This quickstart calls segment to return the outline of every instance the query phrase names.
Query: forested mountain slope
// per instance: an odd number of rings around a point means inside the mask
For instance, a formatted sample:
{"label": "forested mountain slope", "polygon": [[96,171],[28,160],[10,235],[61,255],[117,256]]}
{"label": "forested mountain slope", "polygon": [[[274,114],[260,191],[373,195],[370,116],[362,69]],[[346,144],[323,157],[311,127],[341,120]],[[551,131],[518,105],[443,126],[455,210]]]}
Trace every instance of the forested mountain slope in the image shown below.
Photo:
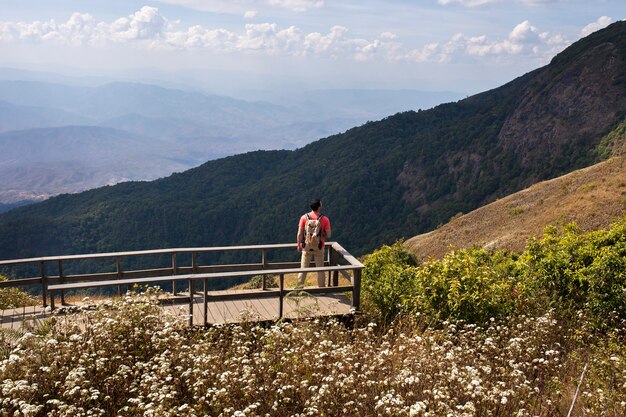
{"label": "forested mountain slope", "polygon": [[613,223],[626,215],[626,153],[589,167],[581,169],[557,178],[535,184],[526,189],[505,197],[453,220],[437,229],[411,238],[406,243],[410,250],[422,259],[442,257],[452,249],[456,249],[477,246],[489,249],[504,249],[522,253],[530,237],[541,237],[544,228],[551,225],[561,226],[574,221],[584,232],[607,228]]}
{"label": "forested mountain slope", "polygon": [[334,237],[357,255],[396,239],[430,230],[459,212],[466,212],[538,182],[593,164],[603,157],[600,141],[626,116],[626,22],[618,22],[575,43],[545,66],[496,89],[426,111],[400,113],[318,141],[296,151],[253,152],[209,162],[197,168],[149,183],[131,182],[72,195],[63,195],[32,206],[15,209],[0,216],[0,258],[130,249],[291,241],[295,240],[297,216],[304,212],[311,197],[321,196],[333,225]]}

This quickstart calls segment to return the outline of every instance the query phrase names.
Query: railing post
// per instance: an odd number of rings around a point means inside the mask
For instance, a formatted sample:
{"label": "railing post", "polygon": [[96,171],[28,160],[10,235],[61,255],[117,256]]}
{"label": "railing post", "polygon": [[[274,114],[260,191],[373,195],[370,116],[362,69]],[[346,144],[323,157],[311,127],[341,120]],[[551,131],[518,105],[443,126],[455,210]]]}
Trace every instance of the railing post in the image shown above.
{"label": "railing post", "polygon": [[[172,252],[172,275],[177,275],[178,270],[177,265],[177,257],[176,252]],[[175,296],[177,295],[176,286],[176,281],[172,279],[172,295]]]}
{"label": "railing post", "polygon": [[47,291],[48,293],[47,284],[47,278],[45,270],[45,261],[41,260],[40,263],[41,285],[42,283],[42,296],[43,308],[47,307]]}
{"label": "railing post", "polygon": [[[58,261],[59,279],[61,284],[65,284],[63,283],[65,282],[64,277],[62,265],[62,261],[60,258]],[[64,290],[60,290],[61,302],[61,306],[65,305],[64,292]]]}
{"label": "railing post", "polygon": [[[267,265],[266,249],[264,247],[261,251],[262,259],[262,269],[266,269]],[[266,282],[266,275],[262,275],[262,290],[266,290],[267,289]]]}
{"label": "railing post", "polygon": [[[332,266],[338,266],[339,264],[339,253],[336,252],[334,248],[331,248],[331,250],[334,255],[333,257],[334,259]],[[338,287],[339,283],[339,271],[333,271],[333,285]]]}
{"label": "railing post", "polygon": [[279,320],[282,319],[284,312],[284,282],[284,274],[280,273],[279,284]]}
{"label": "railing post", "polygon": [[203,297],[204,321],[203,323],[205,328],[208,324],[208,280],[205,278],[203,281]]}
{"label": "railing post", "polygon": [[[333,266],[334,258],[334,253],[332,247],[329,247],[328,250],[328,264],[329,266]],[[328,281],[328,286],[331,286],[333,272],[329,270],[327,276],[328,276],[327,283]]]}
{"label": "railing post", "polygon": [[[118,280],[121,280],[122,278],[121,262],[121,258],[120,256],[116,256],[116,264],[117,276]],[[118,296],[121,296],[121,285],[117,285],[117,288]]]}
{"label": "railing post", "polygon": [[356,314],[360,312],[360,294],[361,274],[362,270],[360,268],[353,270],[353,281],[352,304],[352,308]]}
{"label": "railing post", "polygon": [[[197,252],[192,252],[192,273],[197,275],[198,271],[197,256]],[[189,286],[190,293],[193,293],[194,284]]]}
{"label": "railing post", "polygon": [[192,286],[193,286],[193,280],[189,278],[188,282],[189,290],[189,326],[192,327],[193,325],[193,300],[194,294]]}

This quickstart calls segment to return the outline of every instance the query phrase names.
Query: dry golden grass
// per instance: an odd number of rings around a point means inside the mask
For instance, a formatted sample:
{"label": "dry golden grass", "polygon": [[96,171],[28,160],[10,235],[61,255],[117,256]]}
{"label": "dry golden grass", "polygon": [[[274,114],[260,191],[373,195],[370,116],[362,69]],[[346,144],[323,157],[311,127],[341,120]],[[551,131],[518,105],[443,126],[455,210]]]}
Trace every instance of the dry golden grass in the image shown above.
{"label": "dry golden grass", "polygon": [[540,237],[544,228],[549,225],[560,226],[574,221],[581,229],[588,231],[606,228],[613,222],[626,214],[626,155],[615,157],[601,163],[571,173],[555,179],[535,184],[529,188],[501,199],[453,220],[449,223],[431,232],[413,237],[406,242],[409,249],[422,259],[431,258],[440,258],[450,250],[478,245],[490,249],[523,250],[530,236]]}
{"label": "dry golden grass", "polygon": [[[122,298],[116,294],[115,295],[93,294],[88,295],[82,294],[69,294],[64,297],[66,304],[75,305],[81,305],[87,303],[95,304],[99,302],[111,300],[113,301],[117,301]],[[57,303],[60,299],[57,294]]]}

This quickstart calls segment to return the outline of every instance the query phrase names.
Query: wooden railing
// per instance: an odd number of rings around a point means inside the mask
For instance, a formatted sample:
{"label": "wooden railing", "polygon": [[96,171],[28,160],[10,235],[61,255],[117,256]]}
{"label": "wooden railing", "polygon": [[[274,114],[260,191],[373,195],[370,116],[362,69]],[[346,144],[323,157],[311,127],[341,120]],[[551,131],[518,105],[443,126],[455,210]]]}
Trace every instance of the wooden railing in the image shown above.
{"label": "wooden railing", "polygon": [[[277,250],[296,249],[296,244],[280,244],[216,247],[179,248],[139,251],[45,257],[0,261],[0,269],[13,268],[18,265],[37,266],[39,272],[38,276],[16,279],[0,282],[0,288],[15,287],[40,286],[43,307],[47,307],[49,299],[51,309],[55,309],[55,293],[60,294],[61,304],[65,304],[65,291],[100,287],[117,286],[119,294],[122,286],[135,284],[148,285],[171,281],[173,295],[177,294],[177,283],[187,283],[189,302],[189,323],[193,326],[193,305],[197,282],[202,282],[202,287],[204,314],[204,325],[207,325],[207,308],[209,297],[213,301],[236,300],[271,297],[279,297],[279,318],[283,317],[283,299],[288,292],[284,285],[285,274],[305,272],[315,274],[320,271],[327,273],[326,287],[306,288],[307,293],[320,294],[347,292],[352,293],[352,311],[360,311],[360,287],[362,264],[336,242],[327,242],[325,250],[325,260],[323,268],[300,268],[300,262],[268,262],[268,252]],[[242,278],[262,275],[261,289],[257,291],[223,293],[217,296],[209,294],[209,281],[227,278]],[[206,253],[231,252],[234,251],[259,252],[259,263],[208,265],[199,264],[197,256]],[[102,260],[115,261],[115,271],[74,274],[64,273],[64,265],[71,261],[84,261],[86,260]],[[171,266],[163,268],[125,270],[121,267],[124,260],[148,255],[159,255],[171,258]],[[279,289],[269,289],[266,284],[266,278],[270,275],[279,276]],[[339,286],[339,273],[349,279],[350,285]],[[191,256],[190,263],[180,264],[181,255]],[[52,268],[56,274],[51,276],[47,271]]]}

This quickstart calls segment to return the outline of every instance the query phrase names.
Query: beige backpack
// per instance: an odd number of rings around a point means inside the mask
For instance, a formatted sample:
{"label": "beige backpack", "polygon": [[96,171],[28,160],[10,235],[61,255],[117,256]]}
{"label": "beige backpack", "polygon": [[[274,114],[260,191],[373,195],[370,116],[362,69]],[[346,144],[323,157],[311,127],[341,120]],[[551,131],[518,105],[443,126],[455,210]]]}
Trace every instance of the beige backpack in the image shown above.
{"label": "beige backpack", "polygon": [[310,250],[321,250],[322,246],[322,242],[321,235],[322,231],[321,226],[321,220],[324,215],[320,215],[317,219],[312,219],[309,213],[306,213],[307,219],[305,226],[305,243],[303,248]]}

